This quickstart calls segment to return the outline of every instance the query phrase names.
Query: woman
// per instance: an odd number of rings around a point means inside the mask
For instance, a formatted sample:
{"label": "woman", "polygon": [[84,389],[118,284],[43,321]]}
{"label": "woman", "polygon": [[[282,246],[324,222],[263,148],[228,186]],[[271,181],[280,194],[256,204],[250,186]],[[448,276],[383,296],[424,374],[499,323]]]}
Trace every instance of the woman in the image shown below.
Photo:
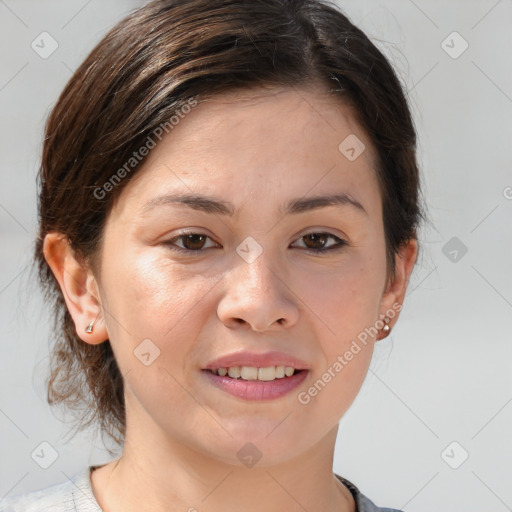
{"label": "woman", "polygon": [[40,229],[35,252],[43,286],[55,305],[56,330],[49,393],[50,402],[85,406],[82,426],[95,422],[122,447],[122,455],[105,465],[87,468],[64,484],[5,500],[0,510],[154,511],[237,510],[382,511],[349,480],[333,473],[332,462],[338,423],[356,397],[369,367],[374,344],[388,335],[398,318],[418,251],[417,230],[421,217],[415,131],[401,86],[385,57],[335,6],[316,0],[157,0],[139,9],[111,30],[76,71],[55,106],[47,123],[40,176]]}

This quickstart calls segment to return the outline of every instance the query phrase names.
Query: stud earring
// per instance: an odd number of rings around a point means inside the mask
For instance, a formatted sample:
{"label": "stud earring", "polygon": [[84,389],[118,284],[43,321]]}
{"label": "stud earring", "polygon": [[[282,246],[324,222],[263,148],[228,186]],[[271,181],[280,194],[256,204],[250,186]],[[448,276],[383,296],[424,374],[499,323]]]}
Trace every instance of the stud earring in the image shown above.
{"label": "stud earring", "polygon": [[95,323],[99,316],[99,313],[96,318],[85,328],[85,332],[89,334],[93,332],[94,327],[94,323]]}
{"label": "stud earring", "polygon": [[383,334],[382,339],[388,336],[391,330],[391,327],[389,326],[390,318],[386,316],[383,320],[385,323],[381,330]]}

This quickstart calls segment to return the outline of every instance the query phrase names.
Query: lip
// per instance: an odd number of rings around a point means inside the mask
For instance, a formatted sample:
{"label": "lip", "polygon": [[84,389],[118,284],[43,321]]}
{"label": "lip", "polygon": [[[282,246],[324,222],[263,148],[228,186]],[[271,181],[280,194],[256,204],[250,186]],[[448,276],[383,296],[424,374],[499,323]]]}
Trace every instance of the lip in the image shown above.
{"label": "lip", "polygon": [[203,369],[208,370],[238,366],[258,367],[258,368],[274,366],[287,366],[295,368],[297,370],[309,370],[310,368],[306,362],[288,354],[276,351],[270,351],[261,353],[245,351],[233,353],[218,358],[208,363]]}
{"label": "lip", "polygon": [[227,376],[222,376],[216,375],[204,369],[202,373],[212,385],[229,394],[238,398],[250,401],[261,401],[277,399],[289,394],[301,384],[302,384],[309,374],[309,370],[302,370],[290,377],[286,377],[269,381],[234,379]]}

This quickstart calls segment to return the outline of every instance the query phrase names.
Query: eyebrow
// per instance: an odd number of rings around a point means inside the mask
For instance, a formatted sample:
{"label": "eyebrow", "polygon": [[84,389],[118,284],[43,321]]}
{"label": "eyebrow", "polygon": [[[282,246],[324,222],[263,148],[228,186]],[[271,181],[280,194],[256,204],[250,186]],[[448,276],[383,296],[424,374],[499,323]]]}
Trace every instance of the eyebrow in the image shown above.
{"label": "eyebrow", "polygon": [[[214,197],[195,194],[169,194],[156,197],[145,203],[141,210],[142,215],[160,205],[184,205],[195,210],[211,214],[223,215],[232,217],[240,212],[231,203]],[[365,209],[360,202],[348,194],[344,193],[336,193],[338,194],[297,198],[289,201],[283,206],[279,207],[279,214],[283,215],[294,214],[298,214],[331,206],[349,206],[355,210],[368,215]]]}

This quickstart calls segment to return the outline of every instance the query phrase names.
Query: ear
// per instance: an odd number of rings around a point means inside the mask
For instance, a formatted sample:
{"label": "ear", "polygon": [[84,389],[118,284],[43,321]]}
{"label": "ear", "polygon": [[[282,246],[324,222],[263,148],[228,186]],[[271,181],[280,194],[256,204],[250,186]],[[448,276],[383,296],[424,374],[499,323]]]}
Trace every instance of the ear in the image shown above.
{"label": "ear", "polygon": [[[105,328],[97,282],[90,269],[78,261],[66,237],[59,233],[52,232],[45,236],[43,247],[44,256],[59,284],[65,300],[67,308],[73,318],[77,334],[83,341],[92,344],[98,344],[106,340],[108,336]],[[87,333],[86,328],[94,320],[93,333]]]}
{"label": "ear", "polygon": [[[389,326],[391,328],[396,324],[405,296],[408,282],[418,255],[418,245],[416,239],[410,239],[403,245],[395,256],[395,263],[396,269],[394,275],[390,277],[387,284],[381,300],[380,313],[380,318],[390,317]],[[390,310],[394,312],[393,318],[389,314]],[[376,340],[381,339],[387,335],[379,337],[380,333]]]}

